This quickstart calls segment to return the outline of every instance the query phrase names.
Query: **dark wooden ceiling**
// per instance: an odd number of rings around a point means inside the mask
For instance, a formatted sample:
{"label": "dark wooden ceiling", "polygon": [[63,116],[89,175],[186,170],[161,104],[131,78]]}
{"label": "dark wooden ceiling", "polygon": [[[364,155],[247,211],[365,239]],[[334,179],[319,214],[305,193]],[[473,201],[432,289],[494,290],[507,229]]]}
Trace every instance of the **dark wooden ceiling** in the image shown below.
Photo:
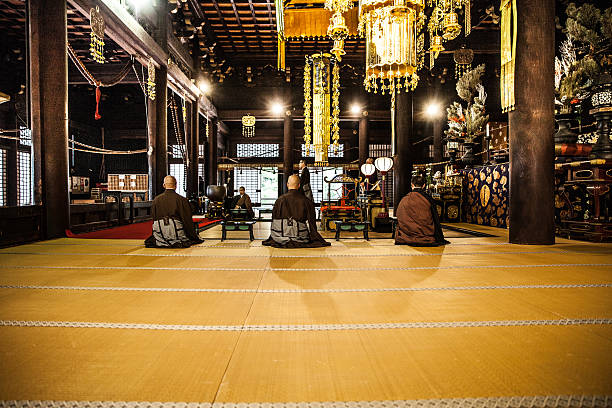
{"label": "dark wooden ceiling", "polygon": [[[205,66],[212,55],[214,67],[220,60],[230,65],[256,65],[275,64],[277,52],[276,13],[274,2],[270,0],[168,0],[173,19],[175,34],[186,42],[194,41],[198,45],[202,60]],[[487,9],[494,11],[498,2],[491,0],[472,0],[472,23],[475,28],[471,38],[467,40],[476,52],[490,53],[494,50],[495,42],[491,43],[489,33],[500,29],[491,14],[487,14]],[[331,49],[332,40],[319,38],[305,38],[287,42],[286,49],[287,64],[292,65],[302,65],[304,55]],[[361,38],[350,38],[346,40],[344,60],[350,63],[363,61],[365,54],[365,40]],[[300,7],[323,7],[322,1],[318,0],[305,4],[302,0],[293,0],[300,1]],[[292,0],[286,1],[286,7],[292,5]],[[454,49],[455,45],[451,42],[449,49]],[[460,46],[461,38],[454,41]]]}

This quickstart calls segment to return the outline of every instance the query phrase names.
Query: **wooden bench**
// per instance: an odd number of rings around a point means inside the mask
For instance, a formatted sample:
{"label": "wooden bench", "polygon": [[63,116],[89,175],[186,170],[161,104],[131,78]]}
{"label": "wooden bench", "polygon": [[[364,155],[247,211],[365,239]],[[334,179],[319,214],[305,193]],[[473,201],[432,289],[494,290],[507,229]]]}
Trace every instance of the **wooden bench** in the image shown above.
{"label": "wooden bench", "polygon": [[369,240],[368,229],[368,223],[365,221],[352,221],[336,220],[332,222],[334,222],[336,227],[336,231],[335,236],[336,241],[340,240],[341,231],[359,232],[363,232],[364,239]]}
{"label": "wooden bench", "polygon": [[221,241],[224,241],[226,239],[227,231],[249,231],[250,241],[254,240],[253,226],[257,221],[222,221],[222,236]]}

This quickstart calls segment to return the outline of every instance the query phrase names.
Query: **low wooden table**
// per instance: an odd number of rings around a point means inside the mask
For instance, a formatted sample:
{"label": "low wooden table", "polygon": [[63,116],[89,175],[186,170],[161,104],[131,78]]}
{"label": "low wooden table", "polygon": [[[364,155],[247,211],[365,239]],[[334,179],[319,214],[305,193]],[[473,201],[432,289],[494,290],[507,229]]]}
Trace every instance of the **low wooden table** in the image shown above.
{"label": "low wooden table", "polygon": [[336,227],[335,240],[339,242],[341,231],[359,232],[363,232],[364,239],[369,241],[368,228],[368,223],[364,221],[350,221],[337,220],[333,221]]}
{"label": "low wooden table", "polygon": [[227,231],[244,231],[248,230],[250,237],[250,242],[254,240],[253,226],[257,221],[221,221],[222,229],[222,236],[221,241],[224,241],[226,238]]}

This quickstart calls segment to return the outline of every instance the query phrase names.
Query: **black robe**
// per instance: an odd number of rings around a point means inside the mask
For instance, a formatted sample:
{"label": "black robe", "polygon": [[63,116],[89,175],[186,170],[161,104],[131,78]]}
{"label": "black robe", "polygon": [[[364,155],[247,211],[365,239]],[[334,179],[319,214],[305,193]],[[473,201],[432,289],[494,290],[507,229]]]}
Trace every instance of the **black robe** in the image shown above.
{"label": "black robe", "polygon": [[305,167],[301,170],[300,177],[300,185],[299,190],[308,198],[312,201],[314,201],[313,195],[310,183],[310,174],[308,168],[309,167]]}
{"label": "black robe", "polygon": [[[186,198],[178,194],[173,189],[166,189],[163,193],[158,195],[153,201],[151,209],[151,213],[153,221],[161,220],[167,217],[182,221],[185,234],[190,241],[194,244],[204,242],[198,236],[195,231],[195,227],[193,222],[191,206]],[[156,247],[154,236],[151,236],[145,240],[145,245],[149,247]]]}
{"label": "black robe", "polygon": [[322,236],[317,232],[316,217],[314,203],[306,197],[303,193],[296,189],[288,192],[279,197],[276,201],[273,208],[272,215],[272,219],[287,219],[291,218],[300,222],[307,222],[309,227],[310,242],[306,243],[292,242],[286,245],[279,244],[270,237],[262,243],[263,245],[284,248],[311,248],[328,246],[332,245],[324,240]]}

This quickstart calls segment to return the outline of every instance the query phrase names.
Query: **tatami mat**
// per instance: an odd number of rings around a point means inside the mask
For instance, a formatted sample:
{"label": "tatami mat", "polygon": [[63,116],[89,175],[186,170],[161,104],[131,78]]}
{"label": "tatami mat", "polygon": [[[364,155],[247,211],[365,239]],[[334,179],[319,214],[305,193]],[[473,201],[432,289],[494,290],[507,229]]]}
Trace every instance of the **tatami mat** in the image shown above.
{"label": "tatami mat", "polygon": [[[394,245],[391,239],[345,239],[324,248],[285,250],[261,246],[261,240],[251,242],[236,233],[221,243],[219,226],[203,232],[206,242],[188,249],[145,249],[142,241],[60,239],[0,249],[0,406],[3,400],[116,401],[116,407],[125,405],[124,401],[141,401],[145,408],[153,402],[247,403],[270,402],[312,402],[359,401],[434,399],[444,405],[447,398],[466,398],[612,394],[612,246],[559,239],[555,246],[521,246],[508,244],[505,230],[463,224],[459,226],[491,234],[495,237],[469,237],[449,234],[450,245],[437,248],[416,248]],[[255,236],[267,237],[266,225],[259,224]]]}

